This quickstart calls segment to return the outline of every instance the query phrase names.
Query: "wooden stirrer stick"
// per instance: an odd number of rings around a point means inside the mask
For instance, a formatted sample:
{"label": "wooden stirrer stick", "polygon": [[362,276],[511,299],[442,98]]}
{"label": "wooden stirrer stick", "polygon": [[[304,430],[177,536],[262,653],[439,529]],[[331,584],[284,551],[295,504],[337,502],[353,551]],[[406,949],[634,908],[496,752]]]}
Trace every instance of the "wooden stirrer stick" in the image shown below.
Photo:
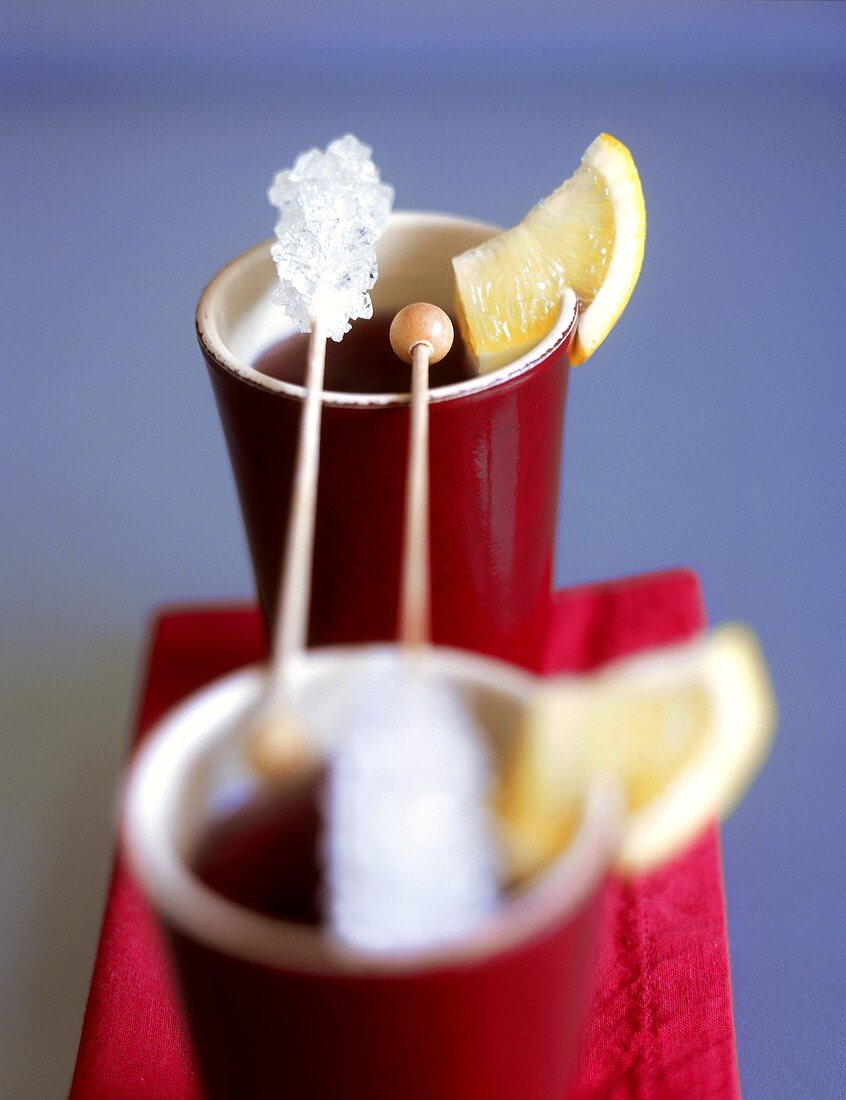
{"label": "wooden stirrer stick", "polygon": [[399,358],[412,365],[411,425],[407,471],[399,623],[399,639],[406,647],[419,647],[430,641],[429,476],[429,366],[444,358],[451,348],[454,337],[452,322],[444,311],[430,303],[416,303],[399,311],[391,324],[390,337],[392,348]]}
{"label": "wooden stirrer stick", "polygon": [[279,777],[306,769],[313,754],[291,701],[291,670],[293,664],[306,647],[310,601],[319,465],[320,434],[327,333],[320,320],[316,318],[311,327],[308,355],[305,398],[301,412],[292,500],[287,530],[272,652],[265,697],[260,707],[259,719],[250,746],[251,761],[262,773]]}
{"label": "wooden stirrer stick", "polygon": [[322,402],[327,338],[322,323],[315,319],[311,329],[308,353],[305,397],[301,415],[292,499],[278,602],[271,670],[271,693],[287,691],[287,670],[290,659],[305,649],[307,636],[316,512]]}

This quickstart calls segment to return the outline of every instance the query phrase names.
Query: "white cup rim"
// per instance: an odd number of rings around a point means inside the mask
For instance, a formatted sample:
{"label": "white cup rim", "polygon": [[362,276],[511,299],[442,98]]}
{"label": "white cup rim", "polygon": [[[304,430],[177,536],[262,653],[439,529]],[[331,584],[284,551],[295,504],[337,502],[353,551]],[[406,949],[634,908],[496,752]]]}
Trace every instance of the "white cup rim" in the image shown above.
{"label": "white cup rim", "polygon": [[[211,738],[224,735],[238,715],[258,697],[265,672],[258,666],[250,666],[213,682],[183,702],[156,726],[137,754],[126,781],[123,799],[122,844],[133,874],[165,923],[212,949],[262,965],[303,972],[397,975],[414,971],[461,966],[525,943],[577,912],[598,889],[611,864],[620,840],[620,800],[618,787],[599,780],[589,791],[583,819],[575,840],[538,883],[508,902],[476,932],[447,946],[400,955],[381,955],[352,949],[321,929],[307,928],[257,913],[229,901],[204,884],[168,839],[168,800],[181,775],[186,773],[193,755]],[[527,698],[539,678],[508,665],[467,652],[438,647],[427,651],[433,667],[442,667],[521,700]],[[384,651],[384,645],[309,650],[302,662],[312,672],[351,655]]]}
{"label": "white cup rim", "polygon": [[[196,329],[201,346],[216,365],[228,373],[260,389],[302,400],[305,393],[303,386],[264,375],[254,369],[248,362],[234,354],[221,332],[219,318],[222,304],[233,283],[254,265],[265,259],[271,266],[270,249],[273,240],[265,240],[235,257],[219,270],[202,292],[196,311]],[[540,364],[565,343],[577,319],[577,301],[575,293],[568,288],[564,292],[558,318],[549,333],[525,354],[506,366],[487,374],[432,389],[429,402],[437,405],[506,384]],[[499,227],[479,220],[435,212],[395,211],[389,218],[388,230],[398,233],[417,232],[424,229],[436,229],[441,233],[475,231],[484,236],[494,236],[502,231]],[[328,406],[349,407],[383,407],[409,404],[409,393],[389,393],[371,394],[327,391],[323,395],[323,403]]]}

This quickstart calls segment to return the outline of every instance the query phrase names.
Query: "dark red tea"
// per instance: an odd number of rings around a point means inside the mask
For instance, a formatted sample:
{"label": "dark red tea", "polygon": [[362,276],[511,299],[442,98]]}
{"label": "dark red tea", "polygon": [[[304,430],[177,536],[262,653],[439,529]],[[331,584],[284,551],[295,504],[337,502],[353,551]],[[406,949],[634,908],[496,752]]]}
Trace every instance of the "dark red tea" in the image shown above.
{"label": "dark red tea", "polygon": [[207,833],[192,861],[196,874],[211,889],[240,906],[284,921],[313,926],[324,923],[324,897],[322,843],[323,822],[320,810],[321,784],[317,782],[290,796],[248,806],[223,819]]}
{"label": "dark red tea", "polygon": [[[329,339],[327,346],[324,389],[333,392],[364,393],[410,393],[410,366],[402,362],[392,351],[389,340],[391,317],[377,315],[370,319],[355,321],[341,343]],[[267,376],[297,384],[304,384],[307,358],[308,334],[296,333],[277,342],[261,354],[252,364],[254,369]],[[448,356],[430,367],[430,387],[439,387],[469,379],[474,375],[466,356],[464,346],[456,328],[455,340]]]}
{"label": "dark red tea", "polygon": [[196,873],[206,885],[236,904],[275,918],[300,924],[316,925],[322,922],[320,841],[321,823],[316,790],[312,788],[284,801],[275,800],[261,806],[250,806],[227,819],[211,830],[201,845],[193,861]]}

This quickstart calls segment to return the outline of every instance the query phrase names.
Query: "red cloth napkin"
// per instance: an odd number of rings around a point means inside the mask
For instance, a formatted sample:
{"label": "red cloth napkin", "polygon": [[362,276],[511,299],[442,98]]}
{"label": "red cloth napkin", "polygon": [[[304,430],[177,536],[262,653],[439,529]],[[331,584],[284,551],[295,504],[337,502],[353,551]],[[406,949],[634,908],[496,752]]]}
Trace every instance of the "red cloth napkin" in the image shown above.
{"label": "red cloth napkin", "polygon": [[[659,1100],[739,1097],[718,831],[713,827],[672,864],[633,883],[613,887],[604,931],[596,990],[586,1030],[579,1089],[580,1100]],[[149,910],[118,858],[109,894],[69,1100],[201,1100],[190,1049],[157,931]],[[629,653],[686,639],[703,627],[703,611],[697,578],[686,570],[560,592],[555,597],[543,671],[585,671]],[[137,722],[139,739],[174,704],[215,677],[262,657],[266,647],[258,615],[251,607],[204,606],[163,610],[153,623],[146,674]]]}

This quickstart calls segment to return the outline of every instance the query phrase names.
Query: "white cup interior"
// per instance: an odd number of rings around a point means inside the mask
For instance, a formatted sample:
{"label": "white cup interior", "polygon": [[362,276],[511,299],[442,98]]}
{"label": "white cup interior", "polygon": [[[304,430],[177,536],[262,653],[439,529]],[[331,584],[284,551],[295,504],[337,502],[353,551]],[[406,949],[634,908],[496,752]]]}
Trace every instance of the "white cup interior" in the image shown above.
{"label": "white cup interior", "polygon": [[[270,253],[271,241],[265,241],[236,258],[220,271],[204,291],[197,309],[197,331],[206,350],[223,368],[262,388],[303,398],[302,386],[263,375],[250,365],[274,343],[295,330],[281,308],[270,298],[277,275]],[[497,227],[478,221],[433,213],[395,212],[377,247],[379,277],[371,295],[375,312],[392,314],[414,301],[429,301],[452,313],[455,293],[452,258],[501,232]],[[562,343],[576,319],[576,296],[568,289],[563,298],[559,318],[549,334],[527,353],[496,372],[432,390],[431,401],[442,401],[505,382],[531,368]],[[407,402],[408,394],[325,393],[325,403],[339,405],[381,405]]]}
{"label": "white cup interior", "polygon": [[[265,672],[255,666],[223,678],[188,700],[163,721],[142,749],[130,773],[124,800],[123,839],[134,872],[162,918],[192,937],[229,954],[271,965],[326,971],[399,971],[429,966],[460,964],[526,939],[575,910],[596,888],[619,844],[619,797],[615,788],[598,783],[587,794],[582,824],[573,843],[543,877],[519,894],[505,899],[498,912],[471,936],[437,949],[390,956],[357,951],[337,941],[325,930],[292,924],[243,908],[212,891],[194,873],[191,860],[208,829],[267,791],[267,786],[246,763],[245,749],[251,730],[249,713],[260,697]],[[475,712],[495,756],[502,753],[536,684],[536,678],[497,661],[439,647],[425,652],[426,666],[457,685]],[[296,665],[296,705],[325,752],[340,728],[350,685],[365,663],[384,660],[395,646],[364,646],[309,651]]]}

